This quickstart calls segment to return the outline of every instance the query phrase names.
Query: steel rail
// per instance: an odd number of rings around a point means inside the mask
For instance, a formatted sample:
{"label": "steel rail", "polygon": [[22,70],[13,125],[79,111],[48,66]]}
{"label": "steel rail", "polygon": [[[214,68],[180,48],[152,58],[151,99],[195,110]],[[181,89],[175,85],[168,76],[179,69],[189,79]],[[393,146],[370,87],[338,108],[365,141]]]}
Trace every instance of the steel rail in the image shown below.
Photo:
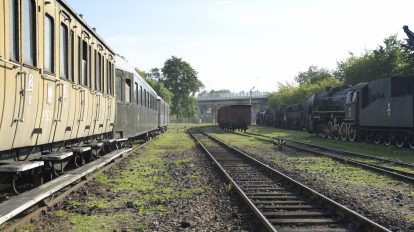
{"label": "steel rail", "polygon": [[[338,149],[326,147],[318,145],[306,143],[304,142],[300,142],[296,140],[290,140],[288,141],[299,143],[321,149],[328,151],[331,151],[339,154],[343,154],[345,155],[358,157],[372,159],[380,161],[393,163],[402,166],[407,167],[414,168],[414,164],[400,161],[383,158],[365,154]],[[259,134],[258,133],[246,132],[246,134],[249,134],[263,137],[271,139],[275,139],[276,138],[267,135]]]}
{"label": "steel rail", "polygon": [[[286,175],[278,171],[266,164],[248,155],[244,152],[227,144],[220,140],[202,131],[199,132],[203,134],[215,142],[226,148],[228,150],[237,154],[238,154],[256,165],[273,174],[281,178],[285,181],[292,184],[302,192],[306,192],[309,198],[313,199],[317,199],[329,208],[333,209],[336,213],[345,219],[348,220],[356,225],[361,226],[368,231],[391,231],[386,228],[371,220],[344,206],[336,202],[322,194],[310,188]],[[200,141],[197,142],[200,143]]]}
{"label": "steel rail", "polygon": [[[33,211],[21,218],[16,219],[9,225],[3,228],[3,232],[12,232],[16,231],[27,223],[34,220],[34,221],[38,220],[41,216],[46,213],[55,206],[60,203],[64,201],[67,196],[76,191],[92,180],[98,175],[107,170],[118,164],[132,153],[133,153],[146,145],[149,142],[146,142],[128,152],[122,155],[118,158],[112,161],[105,166],[96,170],[92,173],[86,176],[82,177],[78,183],[73,183],[72,182],[73,186],[67,186],[67,189],[62,192],[56,194],[49,197],[49,199],[45,199],[40,202],[32,207],[19,214],[19,215],[23,213],[32,209]],[[33,210],[34,207],[39,207],[37,208]]]}
{"label": "steel rail", "polygon": [[203,144],[189,129],[190,136],[197,142],[197,144],[202,150],[204,152],[208,155],[208,158],[212,160],[220,171],[232,185],[236,190],[238,193],[251,209],[256,216],[261,222],[265,228],[269,231],[277,232],[277,231],[273,226],[260,211],[254,204],[247,196],[237,183],[234,181],[226,171],[214,157]]}
{"label": "steel rail", "polygon": [[[311,153],[315,155],[320,155],[329,157],[333,159],[347,164],[351,164],[360,167],[382,174],[385,174],[398,180],[407,182],[414,183],[414,174],[412,173],[394,169],[386,167],[380,165],[372,164],[344,157],[341,155],[336,155],[327,153],[320,151],[318,151],[300,146],[289,144],[289,142],[303,145],[313,147],[319,149],[325,149],[328,151],[335,152],[337,149],[332,149],[316,145],[312,145],[310,144],[292,140],[287,140],[286,144],[283,145],[294,149],[304,151],[302,152],[307,152]],[[258,134],[246,133],[254,135],[249,137],[254,137],[261,140],[269,142],[273,142],[273,141],[254,136],[260,136],[267,138],[272,138],[270,137]],[[383,160],[379,159],[384,162],[388,162],[388,159]],[[344,153],[341,153],[345,155],[346,151],[340,150]],[[397,162],[391,162],[393,163],[400,164]],[[236,134],[244,135],[240,133]],[[249,136],[248,134],[244,136]],[[367,156],[363,158],[368,158]]]}

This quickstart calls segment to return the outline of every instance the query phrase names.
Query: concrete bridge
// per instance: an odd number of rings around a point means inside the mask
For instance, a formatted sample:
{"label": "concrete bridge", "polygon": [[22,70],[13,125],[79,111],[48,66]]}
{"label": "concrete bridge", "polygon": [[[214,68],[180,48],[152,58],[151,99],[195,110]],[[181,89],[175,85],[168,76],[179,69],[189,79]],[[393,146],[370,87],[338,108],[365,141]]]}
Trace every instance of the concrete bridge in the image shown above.
{"label": "concrete bridge", "polygon": [[252,104],[252,122],[256,122],[256,113],[261,110],[267,109],[268,96],[267,98],[268,93],[265,93],[256,91],[251,93],[240,93],[218,94],[210,94],[198,96],[197,101],[197,107],[198,113],[201,117],[215,119],[216,117],[217,109],[224,105],[243,104]]}

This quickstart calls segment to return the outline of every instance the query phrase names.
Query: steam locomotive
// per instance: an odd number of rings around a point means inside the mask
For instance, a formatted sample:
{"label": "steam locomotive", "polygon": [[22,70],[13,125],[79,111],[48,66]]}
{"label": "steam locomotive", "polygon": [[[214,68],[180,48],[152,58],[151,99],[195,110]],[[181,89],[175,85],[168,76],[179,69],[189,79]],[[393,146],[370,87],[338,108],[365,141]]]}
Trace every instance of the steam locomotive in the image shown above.
{"label": "steam locomotive", "polygon": [[269,126],[273,126],[277,128],[296,130],[304,130],[304,104],[292,104],[290,105],[283,105],[276,109],[268,109],[263,111],[259,111],[256,115],[256,125]]}
{"label": "steam locomotive", "polygon": [[407,144],[414,149],[414,77],[390,77],[387,78],[360,83],[349,88],[330,88],[309,98],[305,111],[305,125],[308,132],[311,133],[319,134],[323,137],[353,141],[360,139],[365,139],[376,144],[384,143],[385,145],[389,145],[393,143],[398,147],[402,147]]}

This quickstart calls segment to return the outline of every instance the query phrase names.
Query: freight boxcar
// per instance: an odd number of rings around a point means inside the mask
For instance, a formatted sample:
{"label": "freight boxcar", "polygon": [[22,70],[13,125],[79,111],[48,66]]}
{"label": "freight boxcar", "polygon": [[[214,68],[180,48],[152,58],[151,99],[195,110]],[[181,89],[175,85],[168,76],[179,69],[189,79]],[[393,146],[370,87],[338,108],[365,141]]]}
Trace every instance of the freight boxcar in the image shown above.
{"label": "freight boxcar", "polygon": [[237,130],[242,130],[246,131],[251,124],[251,105],[227,105],[219,108],[217,112],[217,121],[220,127],[224,129],[232,131]]}

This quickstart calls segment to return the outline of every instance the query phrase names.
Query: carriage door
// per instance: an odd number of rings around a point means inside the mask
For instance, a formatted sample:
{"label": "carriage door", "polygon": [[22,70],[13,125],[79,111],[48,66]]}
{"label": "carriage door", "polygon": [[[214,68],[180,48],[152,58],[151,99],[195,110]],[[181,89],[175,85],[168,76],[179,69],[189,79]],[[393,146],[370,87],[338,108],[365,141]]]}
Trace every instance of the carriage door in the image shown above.
{"label": "carriage door", "polygon": [[[22,18],[21,5],[19,0],[11,0],[9,1],[4,1],[1,17],[5,22],[5,27],[1,26],[2,36],[0,40],[7,39],[8,41],[2,42],[0,70],[1,70],[0,80],[1,88],[0,94],[2,95],[0,105],[4,111],[0,117],[0,150],[6,150],[12,148],[18,121],[21,117],[20,114],[22,114],[21,109],[22,105],[20,104],[21,97],[20,90],[22,87],[21,78],[23,77],[22,68],[22,42],[21,44],[22,31],[20,27]],[[19,91],[18,95],[14,94]],[[2,50],[5,46],[6,50]]]}
{"label": "carriage door", "polygon": [[[53,100],[55,105],[55,108],[53,116],[53,125],[51,133],[49,142],[61,141],[65,139],[65,133],[69,139],[70,131],[66,130],[68,122],[70,96],[71,92],[71,84],[69,81],[73,78],[70,72],[69,57],[70,45],[69,47],[70,27],[71,18],[64,10],[59,10],[58,19],[55,27],[57,30],[56,37],[58,38],[56,39],[58,46],[56,46],[57,53],[58,55],[55,60],[59,60],[58,64],[59,68],[57,73],[57,77],[59,81],[56,85],[54,91],[55,92]],[[72,118],[74,114],[72,111]]]}
{"label": "carriage door", "polygon": [[36,0],[23,0],[21,3],[21,32],[21,38],[20,42],[22,50],[22,61],[21,70],[15,74],[14,82],[16,83],[15,88],[15,106],[13,112],[13,123],[16,124],[16,132],[12,147],[30,146],[36,144],[37,136],[42,132],[37,128],[35,126],[37,117],[40,113],[39,101],[42,93],[39,85],[41,82],[40,63],[41,65],[40,47],[41,41],[39,41],[41,29],[42,28],[38,22],[42,22],[42,20],[37,12]]}
{"label": "carriage door", "polygon": [[49,142],[52,129],[55,107],[54,98],[56,85],[60,82],[57,75],[56,52],[57,49],[56,44],[57,39],[56,26],[57,22],[55,14],[55,3],[52,2],[44,5],[43,31],[43,41],[41,41],[39,49],[43,55],[42,60],[43,58],[42,80],[39,85],[41,87],[42,95],[40,103],[41,114],[40,121],[38,128],[41,128],[41,134],[39,138],[38,144],[44,144]]}

